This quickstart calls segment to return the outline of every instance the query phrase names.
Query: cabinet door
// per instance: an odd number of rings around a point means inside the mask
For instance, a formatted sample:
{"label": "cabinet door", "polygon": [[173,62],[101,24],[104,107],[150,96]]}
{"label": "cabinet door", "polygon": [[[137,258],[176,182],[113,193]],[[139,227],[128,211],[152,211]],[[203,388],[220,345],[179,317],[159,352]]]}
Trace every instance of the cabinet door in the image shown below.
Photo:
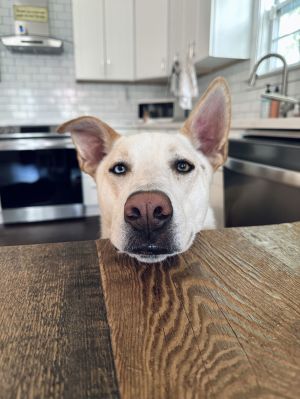
{"label": "cabinet door", "polygon": [[209,56],[210,42],[210,36],[211,14],[211,4],[212,0],[197,0],[196,8],[195,12],[196,16],[196,26],[195,49],[195,57],[196,61],[200,61],[205,59]]}
{"label": "cabinet door", "polygon": [[195,52],[196,32],[196,25],[197,15],[196,13],[199,0],[183,0],[183,9],[182,13],[183,17],[183,52],[184,52],[183,56],[186,57],[190,50]]}
{"label": "cabinet door", "polygon": [[81,80],[99,80],[105,78],[104,59],[104,8],[103,0],[89,0],[88,2],[81,0],[73,0],[73,23],[74,41],[75,61],[76,79]]}
{"label": "cabinet door", "polygon": [[175,59],[177,59],[182,62],[185,52],[184,38],[183,31],[183,14],[184,0],[170,0],[169,7],[169,27],[168,50],[168,71],[170,72]]}
{"label": "cabinet door", "polygon": [[198,10],[201,6],[201,0],[170,0],[169,21],[169,56],[170,64],[172,64],[177,54],[180,61],[183,62],[190,51],[192,51],[196,57],[197,30],[197,26],[199,15]]}
{"label": "cabinet door", "polygon": [[158,78],[167,76],[167,59],[168,17],[168,0],[137,0],[135,3],[135,11],[136,29],[135,33],[136,53],[136,79]]}
{"label": "cabinet door", "polygon": [[105,31],[106,53],[106,78],[109,80],[133,80],[134,76],[134,34],[133,36],[134,28],[133,0],[105,0]]}
{"label": "cabinet door", "polygon": [[211,19],[211,29],[210,54],[215,57],[227,58],[244,59],[248,59],[250,54],[251,30],[251,26],[253,2],[250,0],[243,0],[243,3],[239,0],[228,0],[225,2],[222,0],[212,0]]}

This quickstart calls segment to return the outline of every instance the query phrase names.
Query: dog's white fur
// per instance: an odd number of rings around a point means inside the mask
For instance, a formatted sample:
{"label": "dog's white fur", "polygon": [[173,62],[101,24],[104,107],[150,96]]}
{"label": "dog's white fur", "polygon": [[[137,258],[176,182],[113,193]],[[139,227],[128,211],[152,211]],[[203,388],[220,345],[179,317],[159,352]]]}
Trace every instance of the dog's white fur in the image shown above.
{"label": "dog's white fur", "polygon": [[[163,260],[168,256],[186,251],[191,245],[197,232],[203,229],[214,228],[214,220],[213,213],[209,205],[210,184],[214,170],[225,161],[227,153],[227,136],[229,131],[230,111],[230,102],[228,90],[226,83],[221,77],[213,82],[179,133],[175,134],[151,133],[140,133],[129,136],[120,136],[104,123],[92,117],[83,117],[66,123],[59,128],[59,132],[71,131],[73,139],[77,148],[79,161],[82,169],[93,176],[97,184],[99,204],[101,213],[101,222],[102,238],[109,238],[115,247],[120,251],[125,251],[127,236],[127,225],[124,219],[124,206],[127,199],[133,192],[158,190],[166,194],[171,201],[173,208],[172,233],[176,250],[168,255],[142,256],[129,254],[144,262],[155,262]],[[184,174],[177,173],[171,166],[175,159],[182,159],[187,160],[196,167],[190,173]],[[129,166],[129,172],[124,175],[117,175],[110,172],[112,166],[120,162],[124,163]],[[202,149],[202,143],[206,141],[206,148]]]}

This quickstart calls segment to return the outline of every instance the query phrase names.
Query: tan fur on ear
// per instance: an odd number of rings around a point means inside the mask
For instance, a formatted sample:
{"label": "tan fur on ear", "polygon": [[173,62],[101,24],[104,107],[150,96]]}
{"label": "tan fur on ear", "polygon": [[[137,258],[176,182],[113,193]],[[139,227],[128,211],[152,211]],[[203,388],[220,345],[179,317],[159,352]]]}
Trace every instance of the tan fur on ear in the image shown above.
{"label": "tan fur on ear", "polygon": [[72,139],[77,150],[77,156],[80,167],[83,171],[94,177],[95,172],[102,158],[110,151],[115,140],[117,140],[120,136],[117,132],[108,125],[97,118],[92,116],[84,116],[68,121],[58,127],[56,132],[61,133],[70,132]]}
{"label": "tan fur on ear", "polygon": [[[214,103],[213,98],[215,94],[220,95],[221,94],[224,101],[224,115],[221,115],[224,119],[222,122],[222,132],[219,132],[220,138],[217,137],[218,132],[214,132],[216,135],[216,146],[214,149],[213,153],[206,154],[215,170],[226,161],[228,149],[228,137],[230,129],[231,117],[231,101],[229,88],[225,78],[219,77],[214,79],[198,102],[190,115],[182,127],[181,132],[183,134],[189,138],[197,149],[202,150],[201,145],[201,134],[195,130],[195,121],[201,118],[205,119],[205,107],[214,108]],[[218,126],[218,119],[221,116],[216,114],[215,116],[216,120],[216,126]],[[204,125],[204,130],[203,135],[205,135],[205,122]],[[201,112],[203,109],[203,116],[201,116]],[[208,136],[209,141],[213,139]]]}

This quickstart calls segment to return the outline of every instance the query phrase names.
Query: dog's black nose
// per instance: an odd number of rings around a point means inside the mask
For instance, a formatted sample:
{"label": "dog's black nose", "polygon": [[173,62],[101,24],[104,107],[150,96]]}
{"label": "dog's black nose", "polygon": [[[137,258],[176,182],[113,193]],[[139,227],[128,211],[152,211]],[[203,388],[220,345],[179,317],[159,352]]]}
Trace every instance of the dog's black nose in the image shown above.
{"label": "dog's black nose", "polygon": [[159,191],[140,191],[142,192],[137,192],[128,197],[124,207],[124,218],[126,222],[132,226],[135,230],[147,232],[149,234],[154,231],[161,229],[166,226],[171,219],[173,214],[173,210],[171,202],[167,195]]}

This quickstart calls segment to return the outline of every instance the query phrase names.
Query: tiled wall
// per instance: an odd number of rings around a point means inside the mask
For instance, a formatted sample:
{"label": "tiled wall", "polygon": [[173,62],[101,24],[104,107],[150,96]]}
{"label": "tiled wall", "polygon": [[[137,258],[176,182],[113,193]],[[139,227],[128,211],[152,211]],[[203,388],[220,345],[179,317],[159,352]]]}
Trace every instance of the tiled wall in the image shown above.
{"label": "tiled wall", "polygon": [[[166,85],[159,85],[79,83],[75,83],[71,6],[71,0],[49,0],[50,24],[50,30],[52,35],[64,40],[65,48],[64,53],[59,56],[21,55],[11,53],[0,44],[0,126],[4,124],[40,123],[42,122],[55,124],[70,118],[86,113],[95,115],[114,125],[121,125],[134,123],[136,119],[136,104],[138,99],[153,97],[165,97],[167,92]],[[260,95],[267,83],[279,83],[282,78],[278,75],[258,80],[255,88],[248,88],[247,81],[250,71],[249,61],[244,61],[203,77],[199,78],[200,92],[204,91],[208,84],[215,76],[222,75],[228,79],[232,92],[233,118],[238,119],[259,117]],[[13,32],[12,0],[2,0],[0,6],[0,36],[9,34]],[[290,72],[289,87],[289,94],[300,98],[300,68]]]}
{"label": "tiled wall", "polygon": [[[243,61],[225,68],[216,72],[204,76],[199,78],[199,88],[201,93],[204,90],[213,78],[220,75],[226,78],[230,86],[232,97],[232,115],[233,119],[247,119],[258,118],[260,114],[260,96],[262,92],[264,92],[266,84],[276,85],[281,83],[281,74],[278,74],[261,79],[257,79],[255,87],[249,87],[247,81],[250,74],[250,61]],[[288,95],[300,98],[300,68],[289,71]]]}
{"label": "tiled wall", "polygon": [[[41,122],[55,124],[70,118],[86,113],[92,114],[101,118],[110,123],[119,125],[131,123],[136,119],[137,100],[143,98],[166,96],[166,85],[111,84],[87,83],[76,83],[74,68],[71,0],[49,0],[50,33],[54,36],[64,40],[64,53],[60,55],[35,55],[13,54],[0,44],[0,125],[7,124],[37,123]],[[1,0],[0,9],[0,35],[8,35],[13,33],[12,0]]]}

